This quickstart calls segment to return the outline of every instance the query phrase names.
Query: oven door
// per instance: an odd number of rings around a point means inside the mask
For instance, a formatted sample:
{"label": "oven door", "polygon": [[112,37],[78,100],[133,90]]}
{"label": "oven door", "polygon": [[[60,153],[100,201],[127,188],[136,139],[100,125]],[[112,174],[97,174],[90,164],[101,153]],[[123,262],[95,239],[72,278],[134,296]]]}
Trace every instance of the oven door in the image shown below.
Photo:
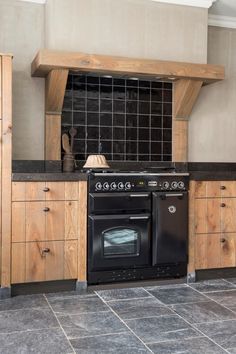
{"label": "oven door", "polygon": [[112,269],[119,269],[123,268],[148,265],[150,261],[150,214],[138,214],[134,215],[109,215],[89,216],[88,261],[88,270],[92,271]]}

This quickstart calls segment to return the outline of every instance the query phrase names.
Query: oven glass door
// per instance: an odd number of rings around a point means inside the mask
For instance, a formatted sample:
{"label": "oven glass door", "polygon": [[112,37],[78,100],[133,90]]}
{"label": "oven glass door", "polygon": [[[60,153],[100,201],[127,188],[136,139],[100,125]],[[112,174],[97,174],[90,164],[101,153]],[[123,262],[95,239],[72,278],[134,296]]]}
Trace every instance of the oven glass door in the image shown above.
{"label": "oven glass door", "polygon": [[141,214],[139,215],[109,215],[89,216],[89,245],[88,249],[89,254],[88,261],[89,270],[91,271],[129,267],[138,266],[145,266],[149,264],[150,258],[150,214]]}

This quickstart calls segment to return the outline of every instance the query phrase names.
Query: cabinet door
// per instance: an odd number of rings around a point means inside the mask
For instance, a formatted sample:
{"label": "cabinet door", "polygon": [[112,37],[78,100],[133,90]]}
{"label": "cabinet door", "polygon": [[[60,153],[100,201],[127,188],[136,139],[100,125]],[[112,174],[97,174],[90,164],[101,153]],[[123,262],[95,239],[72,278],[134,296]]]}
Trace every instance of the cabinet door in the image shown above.
{"label": "cabinet door", "polygon": [[235,233],[233,234],[222,234],[220,239],[221,249],[221,267],[235,267],[236,265],[236,235]]}
{"label": "cabinet door", "polygon": [[198,269],[204,269],[219,268],[221,265],[221,250],[220,235],[218,234],[203,234],[201,235],[196,235],[195,240],[195,268]]}
{"label": "cabinet door", "polygon": [[195,202],[195,230],[196,234],[211,233],[216,233],[221,231],[221,219],[220,215],[221,209],[220,204],[221,206],[221,202],[220,198],[208,198],[210,199],[204,198],[206,199],[196,199]]}
{"label": "cabinet door", "polygon": [[77,251],[78,244],[77,240],[72,240],[70,241],[57,241],[35,242],[25,242],[12,244],[12,256],[11,279],[11,283],[17,283],[34,282],[67,279],[76,279],[78,271],[78,249]]}
{"label": "cabinet door", "polygon": [[232,232],[236,232],[236,198],[223,198],[221,202],[221,232],[223,233]]}

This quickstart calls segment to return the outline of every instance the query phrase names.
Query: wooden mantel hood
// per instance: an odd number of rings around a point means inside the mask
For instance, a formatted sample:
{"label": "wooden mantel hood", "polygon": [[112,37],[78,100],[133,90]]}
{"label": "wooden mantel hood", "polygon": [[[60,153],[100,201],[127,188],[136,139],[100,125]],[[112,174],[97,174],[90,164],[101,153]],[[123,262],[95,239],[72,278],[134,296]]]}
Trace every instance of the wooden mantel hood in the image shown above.
{"label": "wooden mantel hood", "polygon": [[224,79],[224,67],[219,65],[199,64],[157,60],[142,59],[99,55],[71,52],[65,52],[42,49],[37,54],[31,65],[31,72],[33,77],[46,77],[45,110],[45,160],[61,160],[61,114],[66,86],[69,71],[88,72],[101,73],[150,78],[169,79],[174,80],[173,108],[172,156],[174,161],[187,161],[188,141],[188,119],[199,94],[201,87]]}
{"label": "wooden mantel hood", "polygon": [[224,79],[224,67],[219,65],[199,64],[179,62],[158,60],[142,59],[112,56],[88,54],[75,52],[65,52],[42,49],[37,54],[31,65],[31,70],[32,76],[39,77],[46,77],[49,72],[54,69],[65,69],[78,71],[101,72],[108,72],[123,75],[133,74],[154,77],[167,78],[169,77],[177,79],[185,78],[189,79],[200,80],[205,84],[209,84]]}

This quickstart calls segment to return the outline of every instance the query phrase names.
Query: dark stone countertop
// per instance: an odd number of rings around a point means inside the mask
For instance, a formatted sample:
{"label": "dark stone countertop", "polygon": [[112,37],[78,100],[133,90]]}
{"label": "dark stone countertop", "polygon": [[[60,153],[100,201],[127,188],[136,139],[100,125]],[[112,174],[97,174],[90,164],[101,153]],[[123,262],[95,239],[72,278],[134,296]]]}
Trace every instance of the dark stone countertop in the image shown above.
{"label": "dark stone countertop", "polygon": [[205,163],[199,162],[189,162],[188,165],[188,170],[190,174],[190,180],[203,181],[205,181],[236,180],[236,163],[216,163],[208,162],[210,163],[204,162]]}
{"label": "dark stone countertop", "polygon": [[24,182],[31,181],[86,181],[88,176],[86,173],[74,172],[68,173],[64,172],[47,172],[39,173],[41,172],[35,173],[31,173],[27,172],[29,173],[12,173],[12,181],[20,181]]}
{"label": "dark stone countertop", "polygon": [[[190,172],[190,180],[203,181],[232,180],[236,180],[236,163],[230,163],[200,162],[178,163],[165,162],[167,163],[136,163],[124,162],[122,163],[110,163],[112,169],[126,169],[127,171],[142,170],[150,170],[156,167],[174,167],[177,172]],[[13,163],[13,167],[12,180],[15,181],[87,181],[88,173],[78,170],[72,173],[68,173],[62,172],[62,165],[61,161],[31,161],[15,160]],[[78,168],[82,168],[83,164],[82,165]]]}

